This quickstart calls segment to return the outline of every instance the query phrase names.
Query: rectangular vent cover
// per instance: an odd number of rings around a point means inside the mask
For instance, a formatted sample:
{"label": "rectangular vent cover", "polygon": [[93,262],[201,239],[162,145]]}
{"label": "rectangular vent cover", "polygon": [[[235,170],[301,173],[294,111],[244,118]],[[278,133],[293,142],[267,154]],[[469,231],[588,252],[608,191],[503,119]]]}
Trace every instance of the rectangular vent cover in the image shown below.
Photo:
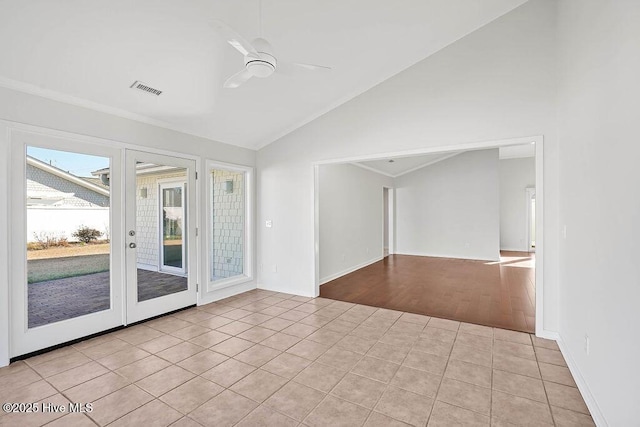
{"label": "rectangular vent cover", "polygon": [[162,94],[162,91],[151,87],[144,83],[139,81],[135,81],[130,87],[131,88],[140,90],[148,93],[154,95],[158,96]]}

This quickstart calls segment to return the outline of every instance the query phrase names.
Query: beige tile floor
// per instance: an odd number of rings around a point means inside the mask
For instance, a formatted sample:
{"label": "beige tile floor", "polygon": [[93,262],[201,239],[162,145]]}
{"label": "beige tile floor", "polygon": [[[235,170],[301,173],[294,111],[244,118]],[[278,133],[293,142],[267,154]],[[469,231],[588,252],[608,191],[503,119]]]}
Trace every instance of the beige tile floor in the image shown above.
{"label": "beige tile floor", "polygon": [[526,334],[319,298],[313,299],[259,290],[254,290],[219,302],[187,310],[30,358],[0,369],[0,402],[93,403],[92,413],[58,413],[0,414],[0,426],[103,426],[299,426],[356,426],[547,425],[568,426],[594,425],[556,343]]}

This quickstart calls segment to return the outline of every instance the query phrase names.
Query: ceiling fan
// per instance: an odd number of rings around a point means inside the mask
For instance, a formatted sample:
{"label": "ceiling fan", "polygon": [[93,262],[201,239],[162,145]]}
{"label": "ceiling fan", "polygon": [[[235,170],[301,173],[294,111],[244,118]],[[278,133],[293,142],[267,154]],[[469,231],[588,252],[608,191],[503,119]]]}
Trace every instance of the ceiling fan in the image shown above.
{"label": "ceiling fan", "polygon": [[[330,67],[312,64],[298,63],[279,61],[276,57],[272,48],[268,41],[261,37],[256,38],[250,43],[248,42],[234,30],[221,21],[214,21],[215,28],[226,40],[229,44],[241,53],[244,57],[244,68],[240,71],[227,79],[224,84],[224,88],[237,88],[253,77],[264,78],[271,76],[275,72],[286,74],[290,74],[298,70],[323,71],[331,71]],[[262,34],[262,3],[260,0],[260,34]]]}

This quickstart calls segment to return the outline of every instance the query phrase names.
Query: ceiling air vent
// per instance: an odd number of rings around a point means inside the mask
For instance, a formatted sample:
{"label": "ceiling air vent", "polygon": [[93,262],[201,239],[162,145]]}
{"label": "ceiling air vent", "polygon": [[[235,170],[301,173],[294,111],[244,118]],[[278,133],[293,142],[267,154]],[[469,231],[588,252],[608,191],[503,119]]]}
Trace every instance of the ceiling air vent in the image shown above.
{"label": "ceiling air vent", "polygon": [[130,87],[131,88],[143,91],[148,93],[154,95],[158,96],[162,94],[162,91],[149,86],[148,85],[144,83],[139,81],[135,81]]}

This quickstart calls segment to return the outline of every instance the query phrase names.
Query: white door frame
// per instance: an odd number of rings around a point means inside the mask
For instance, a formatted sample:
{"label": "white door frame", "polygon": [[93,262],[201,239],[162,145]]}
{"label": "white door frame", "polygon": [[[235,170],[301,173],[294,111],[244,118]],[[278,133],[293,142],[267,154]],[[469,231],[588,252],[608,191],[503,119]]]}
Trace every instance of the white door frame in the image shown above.
{"label": "white door frame", "polygon": [[[126,196],[125,207],[126,259],[126,293],[127,297],[126,314],[126,320],[127,324],[136,322],[197,303],[198,259],[197,243],[196,166],[195,161],[179,157],[127,149],[125,153]],[[137,264],[137,216],[136,207],[137,189],[136,183],[137,173],[136,166],[137,162],[150,163],[165,166],[174,166],[186,169],[187,191],[182,192],[187,201],[183,205],[188,216],[184,221],[186,226],[183,231],[184,241],[183,250],[186,246],[186,264],[187,278],[187,289],[182,291],[143,301],[138,301]],[[158,207],[160,202],[160,194],[158,200]]]}
{"label": "white door frame", "polygon": [[[395,254],[396,250],[395,249],[395,188],[385,186],[382,188],[387,190],[387,203],[388,203],[386,215],[388,224],[387,223],[388,231],[388,255]],[[384,235],[383,237],[383,251],[384,249]],[[383,226],[383,233],[384,231],[384,224]]]}
{"label": "white door frame", "polygon": [[[122,223],[118,219],[122,207],[121,154],[119,149],[93,144],[78,145],[75,141],[64,138],[13,130],[11,130],[11,211],[10,215],[11,233],[11,304],[11,356],[18,356],[86,336],[122,325],[124,320],[122,278],[119,274],[123,272],[123,237]],[[113,175],[110,192],[110,309],[33,328],[28,328],[28,311],[27,306],[28,292],[26,255],[27,229],[25,196],[26,192],[26,146],[31,146],[63,151],[106,157],[110,158],[110,169]]]}
{"label": "white door frame", "polygon": [[[531,246],[531,200],[536,197],[536,191],[535,187],[528,187],[525,189],[526,197],[526,233],[527,251],[531,253],[536,253],[536,248]],[[536,201],[536,207],[537,205],[537,199]],[[537,228],[536,230],[536,236],[537,234]],[[536,244],[537,247],[537,241]]]}
{"label": "white door frame", "polygon": [[380,153],[317,161],[311,163],[314,179],[312,185],[314,207],[314,242],[315,296],[319,295],[320,288],[319,265],[319,166],[330,164],[339,164],[386,159],[393,157],[406,157],[424,154],[448,152],[467,150],[476,150],[528,144],[535,144],[536,174],[536,253],[537,251],[535,280],[536,290],[536,312],[535,327],[536,335],[552,337],[553,333],[547,333],[544,328],[544,259],[543,255],[544,241],[544,220],[543,216],[544,208],[544,164],[543,152],[544,138],[541,134],[536,136],[457,144],[402,151]]}
{"label": "white door frame", "polygon": [[158,224],[159,256],[158,270],[164,272],[175,273],[181,275],[187,274],[187,263],[185,263],[188,236],[183,234],[182,253],[182,268],[165,265],[164,258],[164,252],[162,249],[164,243],[163,238],[162,207],[163,209],[163,189],[170,188],[182,187],[181,202],[184,221],[186,221],[187,217],[186,213],[187,181],[184,179],[168,179],[166,180],[160,179],[157,181],[158,185],[158,208],[159,220]]}

